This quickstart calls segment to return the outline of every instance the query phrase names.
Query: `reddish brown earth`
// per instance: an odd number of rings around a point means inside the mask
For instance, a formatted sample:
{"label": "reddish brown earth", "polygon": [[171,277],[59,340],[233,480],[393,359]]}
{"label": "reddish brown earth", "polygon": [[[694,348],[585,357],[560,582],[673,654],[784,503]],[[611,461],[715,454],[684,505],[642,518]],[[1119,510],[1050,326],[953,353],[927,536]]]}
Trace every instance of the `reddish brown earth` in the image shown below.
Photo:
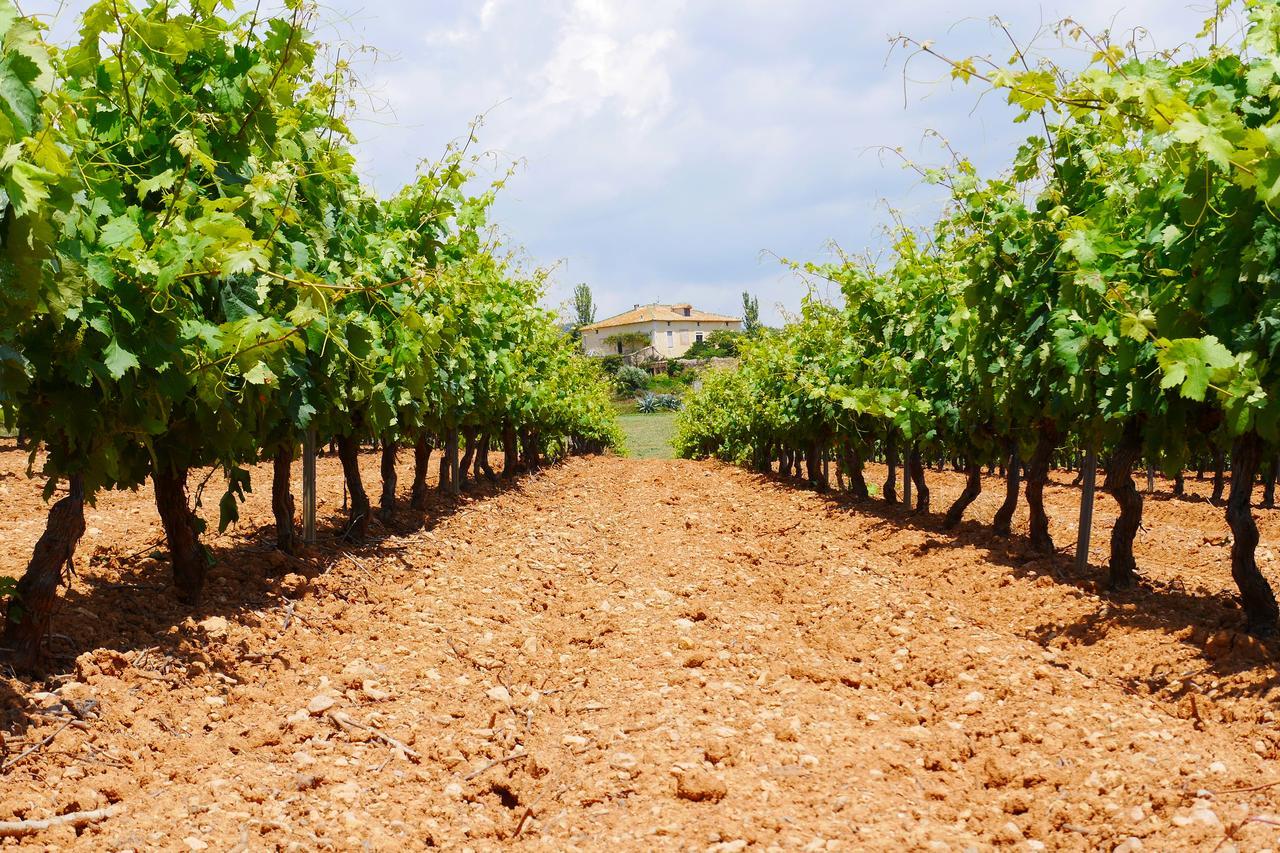
{"label": "reddish brown earth", "polygon": [[[237,530],[207,539],[217,555],[205,610],[187,615],[172,601],[162,564],[149,556],[160,529],[146,493],[105,496],[91,512],[74,582],[53,627],[61,674],[41,684],[0,678],[8,766],[0,774],[0,823],[116,806],[107,820],[28,835],[23,843],[61,849],[499,849],[990,849],[1261,850],[1280,842],[1274,650],[1236,634],[1222,510],[1201,500],[1151,499],[1137,550],[1146,585],[1123,596],[1096,593],[1113,504],[1100,496],[1091,571],[1075,577],[1070,552],[1045,560],[986,532],[1002,489],[994,479],[958,533],[874,501],[861,507],[715,463],[576,459],[505,489],[435,506],[425,519],[404,513],[369,546],[345,551],[330,539],[297,562],[271,552],[265,469]],[[18,475],[22,457],[0,451],[0,573],[18,574],[43,522],[37,485]],[[1072,545],[1077,494],[1063,475],[1048,495],[1059,546]],[[337,523],[341,491],[335,460],[321,460],[322,517]],[[1263,567],[1274,579],[1280,515],[1262,513]],[[929,472],[937,514],[961,490],[960,475]],[[215,481],[204,504],[216,509]]]}

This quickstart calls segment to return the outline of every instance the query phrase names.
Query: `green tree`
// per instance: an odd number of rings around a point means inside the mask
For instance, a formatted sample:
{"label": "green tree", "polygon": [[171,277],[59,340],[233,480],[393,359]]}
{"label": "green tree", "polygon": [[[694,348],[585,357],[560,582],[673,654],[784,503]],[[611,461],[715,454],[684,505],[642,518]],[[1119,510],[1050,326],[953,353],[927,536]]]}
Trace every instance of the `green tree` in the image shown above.
{"label": "green tree", "polygon": [[596,306],[593,301],[591,289],[587,283],[579,283],[574,290],[574,304],[577,320],[577,329],[595,323],[596,311]]}
{"label": "green tree", "polygon": [[754,335],[761,327],[759,319],[759,305],[758,298],[751,296],[749,292],[744,291],[742,295],[744,331],[749,335]]}

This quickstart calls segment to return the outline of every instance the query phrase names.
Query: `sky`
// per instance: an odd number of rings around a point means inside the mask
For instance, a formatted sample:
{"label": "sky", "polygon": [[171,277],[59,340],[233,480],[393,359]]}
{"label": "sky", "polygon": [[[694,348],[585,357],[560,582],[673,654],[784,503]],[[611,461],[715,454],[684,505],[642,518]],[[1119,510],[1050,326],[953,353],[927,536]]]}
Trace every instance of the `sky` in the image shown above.
{"label": "sky", "polygon": [[[764,321],[777,324],[796,311],[808,287],[778,260],[826,260],[833,241],[850,252],[878,246],[891,207],[911,223],[926,224],[936,216],[941,197],[884,149],[900,148],[918,163],[940,164],[948,157],[929,133],[938,133],[987,174],[1001,170],[1030,128],[1013,124],[1000,96],[951,82],[939,61],[890,50],[890,37],[902,32],[951,56],[988,55],[1002,62],[1012,55],[1008,40],[990,21],[997,15],[1021,43],[1033,38],[1061,59],[1072,61],[1046,26],[1069,15],[1094,32],[1109,28],[1120,39],[1137,25],[1148,28],[1145,44],[1173,48],[1197,33],[1210,0],[1047,0],[895,0],[323,0],[316,31],[353,59],[364,93],[354,125],[363,175],[384,195],[410,180],[420,160],[437,158],[449,141],[466,137],[470,120],[484,113],[478,146],[501,163],[519,165],[493,211],[505,236],[532,264],[554,268],[547,303],[566,310],[575,283],[591,285],[601,318],[649,302],[689,302],[703,310],[740,315],[743,290],[758,296]],[[68,37],[86,0],[22,0],[23,11],[55,20],[53,38]]]}

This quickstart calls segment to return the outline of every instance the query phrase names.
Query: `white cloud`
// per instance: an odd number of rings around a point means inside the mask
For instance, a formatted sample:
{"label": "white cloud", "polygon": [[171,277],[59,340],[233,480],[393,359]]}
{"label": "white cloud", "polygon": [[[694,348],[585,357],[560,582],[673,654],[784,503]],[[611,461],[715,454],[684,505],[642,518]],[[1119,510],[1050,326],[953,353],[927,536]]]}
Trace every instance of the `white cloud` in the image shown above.
{"label": "white cloud", "polygon": [[659,118],[670,105],[670,80],[665,64],[667,50],[676,39],[672,31],[642,33],[622,41],[605,32],[573,28],[564,34],[553,56],[543,70],[547,83],[546,93],[540,102],[542,109],[569,107],[575,113],[589,115],[599,110],[606,101],[616,101],[624,118],[632,120],[646,117],[652,120]]}
{"label": "white cloud", "polygon": [[[921,57],[910,63],[904,107],[904,53],[889,56],[889,36],[901,32],[934,41],[948,55],[983,54],[1004,62],[1011,48],[988,19],[999,14],[1021,42],[1040,32],[1037,46],[1066,61],[1075,61],[1042,26],[1071,14],[1096,32],[1110,26],[1121,41],[1137,23],[1151,26],[1154,43],[1169,48],[1193,36],[1205,14],[1175,0],[911,0],[887,3],[811,0],[451,0],[325,0],[335,37],[373,44],[393,58],[360,69],[373,94],[391,104],[395,114],[367,115],[357,124],[363,168],[383,193],[409,179],[419,159],[437,156],[447,141],[463,135],[472,116],[490,109],[481,144],[527,164],[501,198],[496,213],[506,232],[541,263],[562,261],[550,302],[562,302],[577,280],[592,283],[602,314],[656,299],[687,299],[710,310],[737,311],[743,287],[758,291],[765,316],[777,319],[776,304],[795,311],[805,290],[762,249],[793,258],[821,258],[830,238],[853,250],[878,242],[886,197],[912,221],[927,222],[935,213],[939,194],[892,158],[877,157],[875,146],[901,146],[918,159],[937,162],[945,155],[923,133],[934,128],[987,171],[1002,169],[1027,126],[1012,126],[998,96],[978,97],[982,89],[954,84],[938,62]],[[71,0],[56,33],[66,36],[87,0]],[[53,13],[61,0],[25,0],[27,12]]]}
{"label": "white cloud", "polygon": [[499,0],[484,0],[479,13],[478,19],[480,28],[487,31],[493,29],[494,24],[499,20],[499,16],[503,3]]}

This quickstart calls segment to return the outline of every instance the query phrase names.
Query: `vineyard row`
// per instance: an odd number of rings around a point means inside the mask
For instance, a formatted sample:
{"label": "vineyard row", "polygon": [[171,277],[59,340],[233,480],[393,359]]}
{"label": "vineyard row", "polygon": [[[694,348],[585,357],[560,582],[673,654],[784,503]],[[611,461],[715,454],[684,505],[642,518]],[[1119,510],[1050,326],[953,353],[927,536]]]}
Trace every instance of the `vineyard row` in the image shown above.
{"label": "vineyard row", "polygon": [[[348,536],[366,535],[371,509],[356,468],[360,443],[378,439],[392,464],[398,445],[416,450],[415,501],[423,486],[430,447],[443,448],[447,485],[466,475],[463,461],[486,472],[490,445],[502,445],[509,471],[570,452],[596,452],[621,441],[605,382],[540,304],[546,273],[524,268],[487,222],[491,205],[510,173],[479,185],[475,130],[436,161],[422,162],[413,181],[384,199],[359,178],[349,121],[361,92],[346,56],[316,40],[314,4],[289,0],[277,15],[258,8],[239,15],[217,0],[101,0],[85,9],[74,43],[57,47],[9,0],[0,0],[0,280],[0,416],[32,446],[32,473],[46,480],[46,499],[59,494],[23,579],[0,589],[6,608],[3,644],[20,669],[38,669],[59,584],[85,528],[84,509],[103,489],[136,489],[150,480],[167,539],[175,587],[184,604],[199,604],[209,559],[188,491],[189,472],[213,467],[227,476],[219,514],[223,527],[236,521],[254,463],[271,460],[279,547],[290,551],[296,542],[289,472],[307,433],[336,441],[351,497]],[[384,510],[395,496],[393,463],[384,490]]]}
{"label": "vineyard row", "polygon": [[[1265,465],[1272,483],[1280,431],[1280,234],[1280,5],[1262,0],[1222,3],[1201,36],[1171,52],[1152,51],[1064,21],[1056,31],[1090,58],[1083,68],[1060,67],[1018,45],[1008,66],[977,58],[950,58],[934,44],[898,40],[914,61],[941,63],[956,79],[1003,92],[1020,120],[1035,128],[1004,173],[988,179],[958,155],[942,169],[911,166],[949,198],[939,221],[920,230],[894,220],[888,257],[840,255],[834,263],[793,265],[800,273],[838,285],[844,298],[839,308],[810,297],[796,321],[745,346],[741,371],[710,378],[681,415],[677,449],[687,457],[715,456],[766,470],[796,471],[803,460],[811,480],[824,453],[836,456],[854,494],[867,497],[862,462],[874,453],[909,470],[920,510],[930,503],[922,459],[955,459],[967,473],[967,487],[946,518],[954,526],[982,488],[982,466],[1006,465],[1008,499],[995,520],[996,533],[1007,533],[1024,472],[1032,548],[1053,554],[1043,493],[1055,455],[1104,460],[1104,489],[1120,508],[1110,539],[1109,582],[1119,588],[1138,578],[1133,548],[1144,504],[1131,474],[1144,458],[1177,478],[1193,459],[1231,460],[1226,520],[1232,531],[1231,567],[1250,632],[1273,634],[1280,618],[1273,590],[1254,559],[1259,537],[1251,506],[1254,487]],[[1219,19],[1245,22],[1235,40],[1219,41]]]}

